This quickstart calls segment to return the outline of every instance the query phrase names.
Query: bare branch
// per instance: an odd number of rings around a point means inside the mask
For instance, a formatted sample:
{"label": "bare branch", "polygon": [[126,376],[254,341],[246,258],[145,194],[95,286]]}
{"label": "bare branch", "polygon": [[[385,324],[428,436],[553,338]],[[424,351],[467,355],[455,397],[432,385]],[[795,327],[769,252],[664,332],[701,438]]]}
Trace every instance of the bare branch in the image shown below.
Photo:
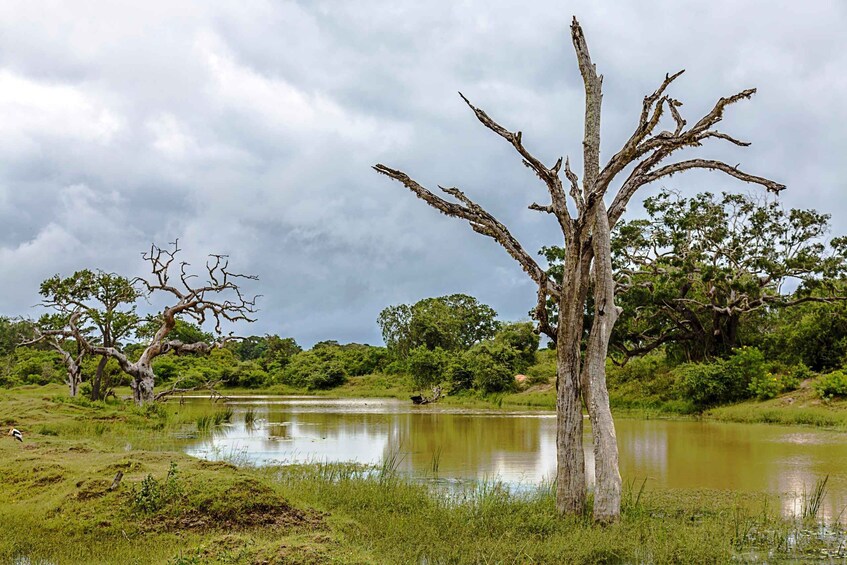
{"label": "bare branch", "polygon": [[571,25],[572,40],[585,89],[585,122],[583,146],[583,190],[587,207],[591,207],[596,198],[601,197],[607,187],[601,183],[597,183],[599,173],[600,127],[602,96],[602,86],[603,76],[596,73],[596,66],[592,63],[587,44],[581,27],[575,16]]}
{"label": "bare branch", "polygon": [[670,176],[682,171],[696,168],[719,171],[723,172],[742,181],[761,185],[769,191],[777,194],[786,188],[783,184],[761,177],[745,173],[739,169],[717,160],[695,159],[683,161],[664,166],[642,176],[640,180],[641,185],[650,183],[664,177]]}
{"label": "bare branch", "polygon": [[464,219],[468,221],[474,231],[491,238],[498,242],[521,266],[526,273],[539,285],[546,285],[548,291],[551,295],[558,296],[559,292],[558,286],[552,281],[547,280],[546,274],[531,255],[525,251],[518,241],[514,238],[505,226],[456,188],[446,188],[440,187],[444,192],[454,197],[460,204],[443,199],[421,185],[400,170],[392,169],[382,164],[378,164],[372,168],[378,172],[403,184],[419,198],[448,216]]}
{"label": "bare branch", "polygon": [[522,158],[524,165],[531,169],[547,185],[551,198],[552,204],[551,208],[554,212],[564,232],[568,235],[572,228],[570,215],[567,206],[566,197],[558,173],[561,166],[561,157],[551,169],[545,166],[542,162],[531,154],[522,144],[522,133],[509,131],[491,118],[482,110],[474,106],[460,91],[459,96],[472,110],[483,125],[510,143],[517,151]]}

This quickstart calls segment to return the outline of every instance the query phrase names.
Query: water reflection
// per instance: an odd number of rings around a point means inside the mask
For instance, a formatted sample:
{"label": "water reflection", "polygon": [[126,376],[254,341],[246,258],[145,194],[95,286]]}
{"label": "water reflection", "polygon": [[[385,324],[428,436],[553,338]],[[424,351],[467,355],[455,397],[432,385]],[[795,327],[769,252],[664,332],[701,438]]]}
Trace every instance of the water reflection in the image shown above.
{"label": "water reflection", "polygon": [[[391,453],[400,453],[400,470],[413,476],[432,475],[433,459],[438,461],[438,477],[465,482],[492,477],[511,484],[534,485],[555,477],[555,416],[551,413],[456,409],[444,406],[415,406],[400,400],[367,399],[341,400],[304,397],[253,397],[233,400],[234,422],[210,437],[188,442],[184,450],[189,454],[210,459],[232,458],[255,464],[344,461],[375,465]],[[801,513],[800,497],[804,491],[811,491],[817,479],[830,476],[822,513],[829,521],[843,515],[847,502],[847,436],[843,433],[763,425],[622,419],[617,422],[622,478],[639,482],[646,478],[650,488],[707,488],[782,494],[785,513]],[[586,466],[593,468],[590,434],[586,420]],[[243,418],[248,406],[254,410],[255,422],[249,427]]]}

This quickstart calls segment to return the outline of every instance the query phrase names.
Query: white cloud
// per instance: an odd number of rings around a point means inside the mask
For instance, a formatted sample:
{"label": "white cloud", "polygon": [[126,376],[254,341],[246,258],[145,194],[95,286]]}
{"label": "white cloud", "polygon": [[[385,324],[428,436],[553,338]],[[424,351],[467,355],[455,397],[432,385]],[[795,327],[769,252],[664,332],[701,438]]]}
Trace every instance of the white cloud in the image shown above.
{"label": "white cloud", "polygon": [[5,152],[17,153],[24,149],[32,150],[37,147],[40,141],[60,139],[77,142],[108,144],[122,127],[122,119],[94,94],[87,92],[82,88],[65,84],[53,84],[29,79],[6,70],[0,69],[0,147]]}

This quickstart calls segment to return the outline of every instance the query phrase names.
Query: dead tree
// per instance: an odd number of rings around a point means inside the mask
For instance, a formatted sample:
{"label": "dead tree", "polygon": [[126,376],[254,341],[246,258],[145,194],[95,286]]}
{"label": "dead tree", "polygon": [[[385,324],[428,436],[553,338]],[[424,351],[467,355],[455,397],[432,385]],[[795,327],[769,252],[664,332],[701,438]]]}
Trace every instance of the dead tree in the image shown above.
{"label": "dead tree", "polygon": [[152,363],[156,357],[171,352],[175,354],[208,353],[213,346],[203,342],[186,344],[178,340],[167,340],[168,335],[175,328],[178,317],[187,317],[202,325],[207,319],[215,319],[215,331],[220,335],[222,322],[255,321],[251,316],[256,310],[256,297],[246,298],[236,281],[244,279],[259,280],[256,276],[230,272],[227,255],[210,255],[206,263],[207,281],[199,286],[192,281],[198,276],[187,272],[188,263],[180,262],[177,280],[172,280],[172,269],[179,251],[178,242],[174,242],[170,251],[152,244],[150,251],[142,254],[143,258],[151,264],[152,279],[135,279],[149,294],[155,293],[169,295],[175,303],[163,309],[158,318],[159,325],[138,360],[133,363],[119,348],[98,346],[87,341],[77,327],[78,315],[71,316],[70,329],[90,354],[110,356],[118,362],[122,370],[132,377],[131,386],[135,403],[142,404],[153,401],[155,378]]}
{"label": "dead tree", "polygon": [[[530,204],[530,209],[553,215],[562,231],[565,260],[562,284],[552,281],[503,224],[457,188],[439,188],[453,199],[449,200],[436,195],[401,171],[378,163],[374,170],[402,183],[418,197],[446,215],[467,220],[473,230],[498,242],[519,264],[539,287],[535,312],[539,330],[555,341],[557,353],[557,510],[563,514],[577,514],[583,511],[587,492],[582,440],[583,427],[582,404],[586,406],[592,423],[595,459],[594,519],[602,523],[619,519],[621,487],[616,437],[605,380],[605,364],[611,331],[620,312],[614,301],[615,284],[612,275],[610,231],[623,214],[631,198],[640,187],[689,169],[710,169],[779,192],[785,186],[715,160],[689,159],[662,165],[667,158],[682,149],[701,146],[705,140],[724,140],[739,146],[749,145],[712,128],[720,121],[727,106],[754,94],[754,88],[718,101],[708,113],[691,126],[680,116],[680,102],[666,94],[667,87],[683,72],[667,75],[657,90],[644,98],[641,114],[632,135],[602,168],[600,161],[600,131],[602,79],[591,60],[582,29],[574,17],[571,27],[571,36],[585,89],[583,160],[583,176],[581,184],[567,159],[560,158],[550,167],[524,147],[522,133],[508,130],[460,95],[480,122],[513,146],[524,163],[548,188],[550,204]],[[582,346],[584,315],[589,291],[593,286],[594,316],[586,346]],[[558,321],[548,320],[546,304],[549,297],[559,303]],[[671,130],[657,131],[667,111],[672,121]],[[613,183],[618,187],[608,207],[605,200]],[[631,167],[630,173],[621,182],[618,175]]]}

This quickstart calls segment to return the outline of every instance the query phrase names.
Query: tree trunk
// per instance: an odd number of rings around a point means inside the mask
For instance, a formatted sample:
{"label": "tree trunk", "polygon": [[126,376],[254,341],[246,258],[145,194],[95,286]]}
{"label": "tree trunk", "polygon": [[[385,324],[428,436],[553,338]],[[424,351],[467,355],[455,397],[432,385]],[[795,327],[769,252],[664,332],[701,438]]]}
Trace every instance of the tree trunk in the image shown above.
{"label": "tree trunk", "polygon": [[606,381],[605,365],[611,333],[620,312],[614,301],[615,286],[611,263],[610,228],[604,203],[599,202],[592,238],[594,254],[594,317],[585,354],[585,369],[587,376],[588,391],[584,395],[591,422],[595,460],[594,520],[605,524],[616,521],[620,517],[621,495],[621,478],[618,465],[618,450],[615,427],[611,412]]}
{"label": "tree trunk", "polygon": [[134,400],[137,405],[142,405],[146,403],[154,401],[154,383],[155,377],[151,367],[147,366],[143,366],[138,368],[131,385]]}
{"label": "tree trunk", "polygon": [[77,365],[76,367],[68,369],[68,379],[69,393],[71,397],[76,397],[78,393],[81,382],[81,367]]}
{"label": "tree trunk", "polygon": [[108,357],[104,355],[100,360],[97,367],[94,379],[92,381],[92,387],[90,399],[96,401],[101,399],[100,392],[103,372],[108,361]]}
{"label": "tree trunk", "polygon": [[566,260],[560,304],[557,343],[557,463],[556,498],[557,511],[561,514],[579,514],[584,510],[586,497],[586,484],[583,445],[583,419],[580,395],[580,349],[583,326],[583,304],[572,298],[581,295],[583,281],[580,275],[579,245],[571,245],[569,254]]}

